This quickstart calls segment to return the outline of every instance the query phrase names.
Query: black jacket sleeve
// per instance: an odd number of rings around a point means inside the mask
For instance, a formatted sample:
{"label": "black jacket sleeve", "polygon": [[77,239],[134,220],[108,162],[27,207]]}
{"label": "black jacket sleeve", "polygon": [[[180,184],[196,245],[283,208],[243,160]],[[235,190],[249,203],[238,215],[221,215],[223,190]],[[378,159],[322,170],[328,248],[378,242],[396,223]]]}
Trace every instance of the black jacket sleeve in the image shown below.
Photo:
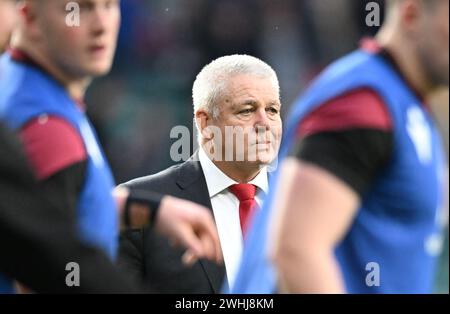
{"label": "black jacket sleeve", "polygon": [[117,262],[119,269],[129,276],[137,282],[143,282],[143,278],[145,277],[145,271],[144,254],[142,253],[144,250],[144,229],[132,229],[123,231],[120,235],[119,242],[119,247],[118,262]]}

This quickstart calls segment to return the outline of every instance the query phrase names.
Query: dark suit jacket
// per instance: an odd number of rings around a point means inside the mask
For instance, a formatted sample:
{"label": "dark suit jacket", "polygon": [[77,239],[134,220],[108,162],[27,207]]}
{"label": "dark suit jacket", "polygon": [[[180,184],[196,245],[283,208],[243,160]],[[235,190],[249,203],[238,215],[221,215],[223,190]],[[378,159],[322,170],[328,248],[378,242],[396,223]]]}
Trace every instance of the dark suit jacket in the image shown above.
{"label": "dark suit jacket", "polygon": [[[132,275],[136,279],[143,279],[146,286],[153,291],[164,293],[220,293],[225,274],[225,267],[206,260],[201,260],[190,267],[184,266],[180,260],[185,250],[171,247],[167,240],[150,229],[127,231],[121,235],[119,253],[119,266]],[[198,158],[192,158],[182,164],[176,165],[156,174],[136,179],[123,185],[141,190],[152,191],[170,195],[180,198],[189,200],[207,207],[212,208],[204,175]]]}

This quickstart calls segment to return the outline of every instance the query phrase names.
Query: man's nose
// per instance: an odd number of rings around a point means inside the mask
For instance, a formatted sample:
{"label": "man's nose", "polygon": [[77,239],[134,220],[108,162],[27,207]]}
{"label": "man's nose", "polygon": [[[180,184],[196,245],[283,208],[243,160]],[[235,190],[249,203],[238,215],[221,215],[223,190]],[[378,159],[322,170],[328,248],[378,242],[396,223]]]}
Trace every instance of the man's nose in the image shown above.
{"label": "man's nose", "polygon": [[254,125],[257,131],[266,131],[270,129],[270,120],[268,116],[268,114],[265,108],[261,108],[257,110],[255,117]]}
{"label": "man's nose", "polygon": [[91,22],[91,26],[92,32],[96,35],[100,35],[106,32],[108,20],[109,18],[107,10],[98,5],[97,5],[94,10]]}

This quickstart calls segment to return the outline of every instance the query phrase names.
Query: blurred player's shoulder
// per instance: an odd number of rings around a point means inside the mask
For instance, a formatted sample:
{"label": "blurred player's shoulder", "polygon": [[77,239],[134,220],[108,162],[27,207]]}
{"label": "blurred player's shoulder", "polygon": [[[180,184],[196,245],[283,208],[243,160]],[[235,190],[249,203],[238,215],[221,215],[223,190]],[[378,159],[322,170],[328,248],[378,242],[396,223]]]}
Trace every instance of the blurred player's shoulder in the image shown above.
{"label": "blurred player's shoulder", "polygon": [[86,150],[82,139],[76,129],[67,121],[59,117],[55,116],[41,115],[41,116],[27,123],[20,131],[20,136],[22,140],[30,162],[35,170],[38,179],[42,180],[76,163],[86,160],[87,156]]}
{"label": "blurred player's shoulder", "polygon": [[373,90],[369,88],[358,88],[345,93],[326,102],[310,113],[299,126],[298,130],[298,134],[302,136],[310,135],[318,132],[331,131],[335,131],[358,128],[364,128],[377,129],[387,131],[392,128],[392,123],[390,115],[386,106],[382,98]]}

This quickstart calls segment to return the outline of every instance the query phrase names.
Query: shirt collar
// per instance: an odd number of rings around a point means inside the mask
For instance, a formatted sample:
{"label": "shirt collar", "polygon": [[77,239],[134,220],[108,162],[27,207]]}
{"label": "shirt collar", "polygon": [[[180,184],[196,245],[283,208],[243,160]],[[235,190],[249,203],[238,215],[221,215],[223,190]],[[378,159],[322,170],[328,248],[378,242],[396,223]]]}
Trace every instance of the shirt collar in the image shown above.
{"label": "shirt collar", "polygon": [[[216,195],[225,190],[230,186],[239,183],[229,177],[218,168],[207,155],[201,146],[199,149],[199,160],[205,177],[210,198]],[[268,182],[267,167],[263,167],[256,177],[248,183],[253,184],[259,189],[263,191],[267,196],[268,192]]]}

